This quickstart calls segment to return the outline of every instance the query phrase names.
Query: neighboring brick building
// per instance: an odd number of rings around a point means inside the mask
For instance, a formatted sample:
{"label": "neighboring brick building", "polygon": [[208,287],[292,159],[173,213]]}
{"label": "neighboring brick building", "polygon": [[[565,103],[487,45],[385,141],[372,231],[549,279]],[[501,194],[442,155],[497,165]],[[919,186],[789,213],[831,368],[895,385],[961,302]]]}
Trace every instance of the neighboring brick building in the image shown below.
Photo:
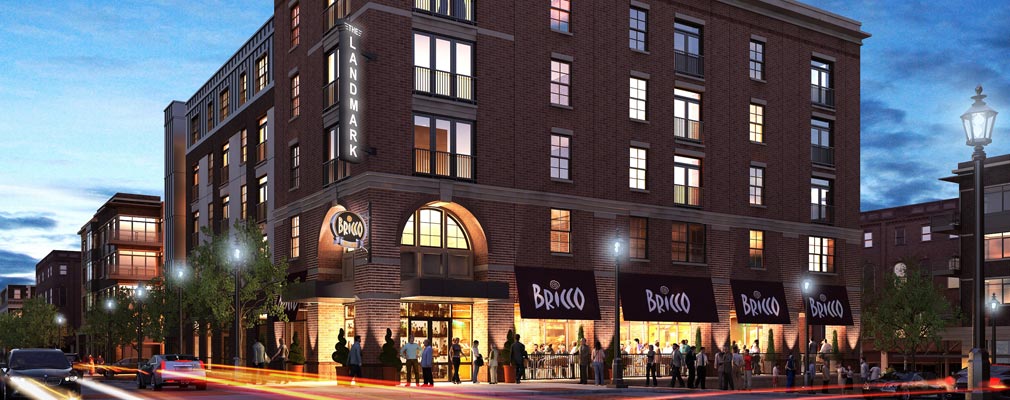
{"label": "neighboring brick building", "polygon": [[[36,264],[36,291],[37,295],[56,307],[58,313],[66,318],[67,332],[74,332],[80,329],[83,313],[81,306],[82,275],[81,266],[81,251],[54,250]],[[76,343],[72,340],[67,342],[68,348],[76,352]]]}
{"label": "neighboring brick building", "polygon": [[[839,286],[848,297],[855,326],[815,326],[815,339],[838,331],[844,352],[851,355],[859,339],[860,268],[859,193],[859,63],[861,41],[868,36],[858,22],[793,1],[704,2],[659,0],[601,4],[523,2],[523,7],[487,1],[303,3],[276,0],[270,46],[236,53],[244,61],[269,53],[273,101],[216,131],[234,136],[265,112],[272,124],[266,163],[248,176],[269,176],[264,220],[275,259],[288,261],[291,284],[285,299],[298,309],[293,322],[274,328],[298,333],[308,345],[308,371],[332,374],[331,353],[339,327],[364,337],[366,366],[375,366],[387,326],[401,344],[409,332],[443,346],[450,336],[500,347],[514,325],[528,343],[571,344],[581,326],[587,337],[608,344],[613,333],[615,240],[621,242],[622,289],[625,273],[654,274],[636,282],[694,277],[713,293],[694,302],[696,310],[710,306],[715,319],[659,316],[656,321],[625,321],[621,339],[669,342],[690,339],[700,328],[705,347],[765,339],[773,328],[779,353],[806,343],[800,281],[811,278],[817,287]],[[189,144],[185,164],[166,170],[170,207],[199,212],[196,225],[175,221],[168,230],[218,224],[221,212],[206,220],[205,205],[220,209],[224,201],[179,190],[221,174],[212,132]],[[561,318],[565,313],[537,308],[530,280],[555,274],[550,291],[579,281],[586,319]],[[744,323],[739,293],[775,302],[776,323]],[[222,87],[202,91],[175,116],[220,107]],[[337,242],[330,226],[334,219],[368,232],[362,243]],[[252,69],[253,63],[233,59],[208,83]],[[191,125],[202,131],[203,118],[196,125],[172,122],[168,137],[193,136]],[[747,280],[761,281],[785,297],[763,297]],[[230,151],[252,151],[255,141],[238,146],[233,136]],[[531,277],[515,281],[519,271],[535,271]],[[438,360],[437,376],[446,373],[445,360]]]}
{"label": "neighboring brick building", "polygon": [[12,313],[17,314],[21,312],[24,300],[35,297],[36,291],[35,285],[29,285],[11,284],[0,291],[0,313]]}

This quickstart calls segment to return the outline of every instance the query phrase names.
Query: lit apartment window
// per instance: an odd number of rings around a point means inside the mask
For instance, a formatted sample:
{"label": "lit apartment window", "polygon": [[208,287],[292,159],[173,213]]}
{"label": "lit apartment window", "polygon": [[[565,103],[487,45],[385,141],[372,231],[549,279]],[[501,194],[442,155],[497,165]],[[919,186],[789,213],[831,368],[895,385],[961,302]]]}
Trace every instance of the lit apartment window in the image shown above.
{"label": "lit apartment window", "polygon": [[750,167],[749,175],[749,203],[752,205],[763,205],[763,186],[765,169],[761,167]]}
{"label": "lit apartment window", "polygon": [[298,145],[290,146],[289,152],[290,156],[290,188],[294,189],[300,187],[300,148]]}
{"label": "lit apartment window", "polygon": [[551,209],[551,232],[550,241],[552,253],[571,253],[570,244],[571,227],[570,222],[570,210]]}
{"label": "lit apartment window", "polygon": [[763,261],[764,249],[763,231],[755,230],[749,230],[749,260],[748,264],[750,268],[759,269],[763,269],[764,265]]}
{"label": "lit apartment window", "polygon": [[421,175],[450,177],[461,179],[473,179],[472,133],[472,123],[465,121],[452,120],[447,118],[423,115],[414,115],[414,173]]}
{"label": "lit apartment window", "polygon": [[291,47],[294,47],[300,44],[300,6],[296,4],[290,11],[291,19]]}
{"label": "lit apartment window", "polygon": [[630,118],[644,121],[647,120],[647,114],[646,110],[647,102],[647,86],[648,82],[646,80],[630,77],[630,84],[629,115]]}
{"label": "lit apartment window", "polygon": [[420,11],[438,16],[465,22],[474,22],[473,5],[474,0],[414,0],[414,9]]}
{"label": "lit apartment window", "polygon": [[265,54],[256,60],[256,93],[262,90],[267,86],[268,80],[268,70],[269,66],[268,59],[268,55]]}
{"label": "lit apartment window", "polygon": [[239,106],[244,105],[248,98],[248,78],[247,74],[243,72],[239,77]]}
{"label": "lit apartment window", "polygon": [[268,194],[268,179],[267,175],[262,177],[258,178],[258,196],[259,202],[257,205],[257,220],[262,221],[266,220],[267,216]]}
{"label": "lit apartment window", "polygon": [[872,248],[873,246],[873,233],[871,232],[864,232],[864,248]]}
{"label": "lit apartment window", "polygon": [[641,51],[647,51],[647,18],[648,14],[647,10],[631,7],[630,12],[629,43],[630,48]]}
{"label": "lit apartment window", "polygon": [[749,110],[749,138],[751,142],[759,143],[763,143],[763,132],[764,110],[764,106],[762,105],[751,103]]}
{"label": "lit apartment window", "polygon": [[248,142],[247,129],[242,129],[240,133],[241,162],[240,164],[246,164],[248,157],[248,151],[247,153]]}
{"label": "lit apartment window", "polygon": [[832,188],[833,184],[830,180],[818,178],[812,178],[810,195],[811,205],[811,221],[815,222],[828,223],[833,222],[833,207]]}
{"label": "lit apartment window", "polygon": [[226,195],[221,197],[222,209],[222,220],[227,222],[230,218],[230,195]]}
{"label": "lit apartment window", "polygon": [[749,52],[750,63],[749,61],[750,77],[751,79],[760,80],[764,80],[764,51],[765,43],[751,39],[750,43]]}
{"label": "lit apartment window", "polygon": [[629,257],[633,259],[647,259],[648,257],[647,246],[648,242],[647,238],[648,234],[648,221],[646,218],[638,217],[630,217],[629,238]]}
{"label": "lit apartment window", "polygon": [[472,43],[425,33],[414,32],[414,92],[472,102],[473,98],[473,47]]}
{"label": "lit apartment window", "polygon": [[291,225],[290,242],[290,258],[294,259],[300,256],[300,216],[293,216],[290,221]]}
{"label": "lit apartment window", "polygon": [[219,93],[219,101],[220,111],[219,109],[220,118],[222,121],[228,117],[230,110],[229,111],[230,103],[230,95],[228,89],[225,89]]}
{"label": "lit apartment window", "polygon": [[571,0],[551,0],[550,16],[551,20],[551,29],[555,31],[564,32],[570,32],[570,24]]}
{"label": "lit apartment window", "polygon": [[551,60],[551,85],[550,89],[551,97],[551,104],[566,106],[570,106],[570,72],[571,64],[567,62],[556,60]]}
{"label": "lit apartment window", "polygon": [[21,290],[19,289],[14,289],[13,292],[13,299],[18,300],[20,300],[22,296],[21,295]]}
{"label": "lit apartment window", "polygon": [[215,162],[215,157],[213,152],[208,154],[208,176],[206,184],[209,186],[213,184],[214,180]]}
{"label": "lit apartment window", "polygon": [[230,162],[230,156],[229,152],[230,148],[230,144],[226,142],[222,147],[221,152],[221,185],[226,185],[230,180],[230,172],[229,168]]}
{"label": "lit apartment window", "polygon": [[571,157],[570,156],[570,137],[563,135],[551,135],[551,156],[550,160],[551,166],[551,178],[567,180],[571,178],[569,174]]}
{"label": "lit apartment window", "polygon": [[647,188],[647,149],[634,147],[631,147],[629,157],[630,161],[629,170],[629,187],[633,189],[646,190]]}
{"label": "lit apartment window", "polygon": [[679,205],[700,206],[701,184],[701,160],[696,158],[681,156],[675,156],[674,160],[675,164],[674,179],[674,203]]}
{"label": "lit apartment window", "polygon": [[208,100],[206,116],[207,117],[206,124],[207,122],[206,131],[209,132],[213,129],[214,123],[214,106],[212,100]]}
{"label": "lit apartment window", "polygon": [[192,247],[195,247],[199,245],[200,215],[199,211],[194,211],[192,214],[192,231],[191,235],[192,241]]}
{"label": "lit apartment window", "polygon": [[922,227],[921,225],[921,240],[922,242],[926,242],[931,241],[931,226],[927,225],[923,225]]}
{"label": "lit apartment window", "polygon": [[339,160],[338,155],[338,142],[339,140],[336,126],[326,130],[323,136],[324,141],[323,146],[324,157],[323,170],[323,184],[328,185],[338,180],[348,176],[350,172],[349,165],[346,161]]}
{"label": "lit apartment window", "polygon": [[191,201],[196,200],[199,196],[199,187],[200,177],[199,170],[200,172],[199,163],[194,163],[191,169],[192,173],[191,175],[192,179],[192,184]]}
{"label": "lit apartment window", "polygon": [[296,117],[300,115],[300,76],[296,74],[291,79],[291,107],[292,117]]}
{"label": "lit apartment window", "polygon": [[809,237],[808,264],[808,270],[814,272],[835,273],[834,262],[835,251],[834,244],[834,239],[818,237]]}
{"label": "lit apartment window", "polygon": [[811,119],[811,159],[813,163],[827,165],[834,165],[832,141],[832,126],[830,122],[818,119]]}
{"label": "lit apartment window", "polygon": [[248,192],[247,185],[242,185],[240,189],[240,216],[244,221],[248,216],[248,207],[247,209],[248,201]]}
{"label": "lit apartment window", "polygon": [[894,241],[895,245],[904,245],[906,244],[905,235],[905,231],[904,227],[899,227],[901,228],[895,228],[894,231]]}
{"label": "lit apartment window", "polygon": [[258,162],[264,162],[267,158],[267,143],[269,139],[268,124],[267,126],[268,120],[266,116],[264,116],[259,119],[258,126],[257,161]]}
{"label": "lit apartment window", "polygon": [[989,261],[1006,259],[1010,258],[1010,232],[1003,232],[1001,233],[988,234],[984,235],[985,253],[985,260]]}
{"label": "lit apartment window", "polygon": [[701,122],[700,118],[701,106],[701,94],[683,89],[675,89],[674,114],[674,137],[681,138],[697,141],[701,141]]}
{"label": "lit apartment window", "polygon": [[833,108],[835,104],[834,93],[832,86],[832,64],[828,62],[815,59],[811,59],[811,101],[815,104]]}
{"label": "lit apartment window", "polygon": [[212,227],[215,221],[214,204],[215,203],[211,202],[207,204],[208,216],[208,223],[212,225]]}
{"label": "lit apartment window", "polygon": [[[338,100],[338,89],[337,80],[339,77],[339,69],[337,57],[338,53],[338,49],[335,49],[327,53],[326,58],[326,84],[324,87],[324,109],[328,109],[336,104]],[[415,56],[417,51],[415,47]]]}
{"label": "lit apartment window", "polygon": [[672,225],[672,235],[671,239],[672,247],[672,261],[677,262],[704,263],[706,250],[706,232],[705,225],[680,222],[674,222]]}
{"label": "lit apartment window", "polygon": [[676,22],[675,27],[674,48],[675,52],[674,65],[676,72],[699,77],[703,76],[703,62],[701,37],[702,33],[700,27],[681,22]]}

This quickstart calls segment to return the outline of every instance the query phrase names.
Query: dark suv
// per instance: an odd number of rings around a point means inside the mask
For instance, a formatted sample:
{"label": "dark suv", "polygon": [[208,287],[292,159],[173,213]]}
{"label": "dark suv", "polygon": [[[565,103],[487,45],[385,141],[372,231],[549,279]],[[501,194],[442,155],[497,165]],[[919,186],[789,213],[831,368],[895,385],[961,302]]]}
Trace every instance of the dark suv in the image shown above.
{"label": "dark suv", "polygon": [[0,385],[4,399],[10,399],[18,397],[31,398],[37,398],[41,394],[45,395],[52,389],[71,398],[81,399],[81,388],[77,376],[74,372],[71,364],[63,352],[57,349],[15,349],[10,352],[7,364],[0,364]]}

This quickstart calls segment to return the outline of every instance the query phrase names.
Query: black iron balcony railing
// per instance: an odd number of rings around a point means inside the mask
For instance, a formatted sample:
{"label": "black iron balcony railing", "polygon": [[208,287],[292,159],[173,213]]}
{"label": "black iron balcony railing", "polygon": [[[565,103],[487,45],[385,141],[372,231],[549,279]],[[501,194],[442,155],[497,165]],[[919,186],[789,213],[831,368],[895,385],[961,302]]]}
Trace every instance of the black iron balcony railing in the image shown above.
{"label": "black iron balcony railing", "polygon": [[350,172],[349,168],[349,164],[338,159],[335,159],[324,162],[323,169],[324,167],[323,176],[323,186],[327,185],[349,176]]}
{"label": "black iron balcony railing", "polygon": [[474,8],[474,0],[414,0],[414,10],[417,11],[466,23],[474,23],[474,16],[473,12]]}
{"label": "black iron balcony railing", "polygon": [[835,107],[834,89],[814,84],[811,84],[811,102],[818,105],[831,108]]}
{"label": "black iron balcony railing", "polygon": [[820,164],[824,165],[833,166],[834,164],[834,151],[833,147],[822,146],[811,144],[811,161],[816,164]]}
{"label": "black iron balcony railing", "polygon": [[702,55],[689,53],[682,51],[675,51],[674,57],[675,65],[675,71],[679,73],[700,77],[704,77],[704,63]]}
{"label": "black iron balcony railing", "polygon": [[678,205],[695,206],[700,206],[700,199],[702,191],[702,187],[674,184],[674,203]]}
{"label": "black iron balcony railing", "polygon": [[834,207],[830,205],[821,204],[815,203],[811,203],[810,214],[811,222],[819,223],[823,223],[830,224],[834,222]]}
{"label": "black iron balcony railing", "polygon": [[138,243],[160,243],[162,238],[161,232],[155,231],[133,230],[120,229],[118,230],[113,230],[111,240],[118,241]]}
{"label": "black iron balcony railing", "polygon": [[414,148],[414,172],[419,175],[438,176],[454,178],[464,180],[473,180],[473,169],[474,157],[468,155],[434,151],[428,149]]}
{"label": "black iron balcony railing", "polygon": [[701,141],[702,122],[688,119],[674,117],[674,133],[676,138],[681,138],[696,141]]}
{"label": "black iron balcony railing", "polygon": [[439,70],[433,70],[425,67],[415,66],[414,82],[415,80],[414,90],[415,92],[469,102],[473,102],[473,77]]}
{"label": "black iron balcony railing", "polygon": [[323,89],[324,95],[324,110],[328,109],[333,106],[337,104],[339,99],[338,97],[339,79],[337,79],[332,82],[326,84]]}

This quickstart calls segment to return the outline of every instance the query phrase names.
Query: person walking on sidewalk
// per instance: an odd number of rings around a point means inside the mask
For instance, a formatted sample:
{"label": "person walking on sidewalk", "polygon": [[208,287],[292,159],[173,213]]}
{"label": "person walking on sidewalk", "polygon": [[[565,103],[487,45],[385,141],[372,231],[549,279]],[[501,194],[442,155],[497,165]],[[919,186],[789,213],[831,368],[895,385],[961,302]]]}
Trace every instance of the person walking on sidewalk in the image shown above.
{"label": "person walking on sidewalk", "polygon": [[515,375],[516,384],[520,384],[525,372],[525,359],[527,358],[526,354],[525,345],[520,340],[520,334],[515,334],[515,341],[511,347],[511,361],[515,368]]}
{"label": "person walking on sidewalk", "polygon": [[869,374],[869,367],[865,359],[861,356],[860,361],[859,369],[860,383],[864,383],[867,382]]}
{"label": "person walking on sidewalk", "polygon": [[796,366],[793,354],[790,354],[787,360],[785,370],[786,368],[786,385],[787,391],[792,389],[795,385]]}
{"label": "person walking on sidewalk", "polygon": [[652,386],[658,386],[657,379],[657,372],[658,366],[656,362],[656,353],[653,345],[649,344],[646,353],[646,386],[650,386],[650,376],[652,380]]}
{"label": "person walking on sidewalk", "polygon": [[450,347],[450,355],[452,371],[451,376],[451,382],[455,384],[460,384],[461,382],[459,375],[459,371],[461,360],[462,352],[462,348],[459,342],[459,338],[454,338]]}
{"label": "person walking on sidewalk", "polygon": [[594,383],[597,387],[603,385],[604,363],[604,352],[600,342],[596,339],[592,352],[592,362],[594,374]]}
{"label": "person walking on sidewalk", "polygon": [[478,383],[478,379],[480,367],[484,365],[483,357],[479,350],[479,341],[474,340],[471,350],[472,368],[471,372],[472,377],[471,379],[471,383],[476,384]]}
{"label": "person walking on sidewalk", "polygon": [[400,357],[406,359],[406,378],[405,387],[409,387],[411,380],[412,375],[415,382],[415,386],[419,386],[420,376],[418,368],[418,347],[412,335],[408,335],[408,342],[402,346],[400,352]]}
{"label": "person walking on sidewalk", "polygon": [[686,344],[683,346],[687,346],[687,351],[684,355],[684,363],[686,368],[688,372],[687,383],[689,389],[694,389],[695,387],[696,360],[696,355],[692,347]]}
{"label": "person walking on sidewalk", "polygon": [[348,357],[349,375],[352,385],[356,384],[356,379],[362,377],[362,372],[361,368],[362,364],[362,358],[361,339],[360,335],[354,335],[354,344],[351,346]]}
{"label": "person walking on sidewalk", "polygon": [[[278,367],[279,371],[287,371],[287,365],[289,354],[289,348],[284,342],[283,336],[278,337],[279,345],[277,350],[273,356],[272,355],[271,361],[278,359],[280,360]],[[287,383],[287,375],[283,375],[284,377],[282,383]]]}
{"label": "person walking on sidewalk", "polygon": [[737,388],[742,388],[743,362],[744,362],[743,357],[739,352],[739,348],[735,347],[732,350],[732,374],[734,381],[734,386]]}
{"label": "person walking on sidewalk", "polygon": [[724,346],[721,352],[719,353],[717,361],[718,367],[718,372],[720,379],[720,390],[735,390],[735,387],[733,379],[733,365],[732,355],[730,352],[729,348]]}
{"label": "person walking on sidewalk", "polygon": [[743,360],[743,371],[744,375],[743,384],[743,390],[752,390],[752,382],[754,363],[754,359],[753,357],[748,349],[744,349]]}
{"label": "person walking on sidewalk", "polygon": [[762,369],[761,358],[760,353],[759,340],[755,340],[749,351],[752,358],[752,366],[754,376],[762,374]]}
{"label": "person walking on sidewalk", "polygon": [[265,367],[268,361],[266,353],[265,347],[259,339],[256,339],[252,347],[253,349],[253,364],[256,370],[254,374],[254,384],[262,384],[263,383],[262,371]]}
{"label": "person walking on sidewalk", "polygon": [[671,376],[670,387],[677,387],[678,382],[681,387],[687,387],[681,376],[681,370],[684,364],[684,358],[683,354],[680,350],[680,346],[678,344],[674,344],[672,348],[673,349],[671,359]]}
{"label": "person walking on sidewalk", "polygon": [[706,389],[706,377],[707,373],[706,369],[708,364],[708,360],[705,351],[705,347],[700,347],[696,356],[696,370],[697,368],[695,388]]}
{"label": "person walking on sidewalk", "polygon": [[578,366],[579,364],[579,384],[588,384],[588,375],[589,367],[592,361],[592,356],[590,347],[586,344],[586,339],[582,338],[579,343],[577,350],[577,354],[579,359]]}
{"label": "person walking on sidewalk", "polygon": [[420,364],[423,375],[423,386],[432,387],[434,383],[432,370],[433,366],[433,350],[430,339],[426,339],[424,342],[424,348],[421,354]]}
{"label": "person walking on sidewalk", "polygon": [[489,345],[488,358],[489,384],[497,384],[498,380],[497,379],[499,352],[497,348],[493,345]]}
{"label": "person walking on sidewalk", "polygon": [[772,385],[773,389],[778,387],[778,383],[780,372],[778,365],[777,366],[777,363],[772,365],[772,371],[771,369],[772,377]]}

